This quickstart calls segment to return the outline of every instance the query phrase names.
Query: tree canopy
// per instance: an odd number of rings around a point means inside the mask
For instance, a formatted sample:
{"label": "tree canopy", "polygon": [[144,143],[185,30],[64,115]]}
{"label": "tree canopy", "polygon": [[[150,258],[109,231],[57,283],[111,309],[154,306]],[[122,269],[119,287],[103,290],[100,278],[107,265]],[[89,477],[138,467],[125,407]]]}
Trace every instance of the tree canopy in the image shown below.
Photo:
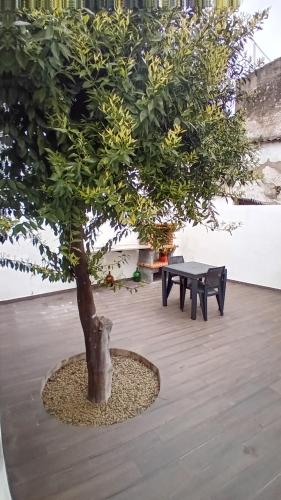
{"label": "tree canopy", "polygon": [[190,8],[196,10],[201,10],[207,7],[214,7],[217,9],[230,8],[238,8],[240,4],[240,0],[121,0],[117,2],[114,0],[10,0],[6,8],[13,9],[19,8],[21,9],[26,8],[31,10],[38,9],[60,9],[65,8],[80,9],[84,7],[91,9],[92,11],[96,11],[100,9],[114,9],[117,7],[121,7],[129,9],[144,8],[148,9],[157,8]]}
{"label": "tree canopy", "polygon": [[[247,138],[242,114],[232,112],[237,92],[237,81],[246,76],[250,66],[243,54],[244,45],[263,19],[263,14],[245,20],[232,12],[203,11],[199,16],[178,10],[131,11],[119,9],[113,12],[100,11],[95,14],[84,10],[22,13],[14,23],[8,16],[0,26],[0,128],[2,135],[0,178],[0,240],[13,242],[21,236],[30,236],[43,258],[42,264],[16,261],[2,254],[0,264],[24,271],[34,271],[51,280],[76,280],[78,309],[85,340],[88,375],[88,399],[98,402],[107,401],[111,390],[111,365],[107,342],[112,322],[96,315],[90,277],[96,272],[101,253],[93,253],[97,233],[105,222],[109,221],[115,235],[108,245],[131,229],[137,230],[141,237],[150,235],[157,222],[216,222],[212,201],[216,195],[226,196],[228,190],[238,183],[243,184],[253,178],[254,154]],[[60,242],[56,250],[40,239],[39,229],[48,226]]]}
{"label": "tree canopy", "polygon": [[132,227],[144,232],[150,221],[163,220],[182,222],[188,220],[196,222],[213,219],[212,200],[215,195],[221,195],[238,181],[243,184],[251,178],[253,154],[246,136],[242,115],[233,113],[233,104],[237,91],[236,82],[247,74],[249,65],[243,56],[243,45],[261,21],[263,14],[246,20],[232,13],[203,12],[201,16],[191,16],[180,11],[130,12],[119,9],[113,13],[102,11],[93,16],[86,11],[45,13],[38,11],[22,14],[21,18],[26,24],[1,29],[1,124],[5,146],[2,150],[0,204],[2,216],[11,215],[21,222],[14,227],[13,234],[31,231],[45,223],[60,237],[60,253],[53,253],[38,240],[41,253],[47,257],[50,278],[72,279],[75,259],[70,243],[80,238],[83,226],[83,237],[89,249],[100,226],[108,220],[119,234]]}

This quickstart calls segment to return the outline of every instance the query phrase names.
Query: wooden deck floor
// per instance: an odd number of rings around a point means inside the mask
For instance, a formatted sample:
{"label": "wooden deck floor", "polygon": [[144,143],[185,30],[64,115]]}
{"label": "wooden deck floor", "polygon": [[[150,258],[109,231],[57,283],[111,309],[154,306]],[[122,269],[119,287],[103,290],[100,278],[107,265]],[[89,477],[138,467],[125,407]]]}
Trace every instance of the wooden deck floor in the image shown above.
{"label": "wooden deck floor", "polygon": [[104,499],[125,500],[281,500],[281,292],[228,283],[225,317],[217,315],[216,300],[210,299],[209,321],[205,324],[198,309],[198,321],[190,321],[190,311],[180,312],[178,305],[178,288],[172,291],[167,307],[162,309],[160,283],[154,283],[131,295],[124,289],[115,294],[107,290],[98,292],[96,296],[99,312],[113,319],[112,346],[134,350],[147,357],[159,367],[161,376],[160,396],[152,407],[142,415],[125,423],[106,428],[80,428],[63,425],[47,415],[42,407],[39,394],[42,376],[60,360],[83,350],[83,339],[78,319],[74,292],[0,306],[0,395],[3,441],[11,490],[14,500],[100,500]]}

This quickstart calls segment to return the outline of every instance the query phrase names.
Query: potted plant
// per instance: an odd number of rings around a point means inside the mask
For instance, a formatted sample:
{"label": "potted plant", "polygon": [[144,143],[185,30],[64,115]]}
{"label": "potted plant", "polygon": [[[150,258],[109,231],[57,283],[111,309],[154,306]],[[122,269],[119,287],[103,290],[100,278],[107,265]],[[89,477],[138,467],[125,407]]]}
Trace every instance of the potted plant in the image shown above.
{"label": "potted plant", "polygon": [[165,248],[160,248],[159,251],[159,262],[164,263],[168,263],[168,250]]}

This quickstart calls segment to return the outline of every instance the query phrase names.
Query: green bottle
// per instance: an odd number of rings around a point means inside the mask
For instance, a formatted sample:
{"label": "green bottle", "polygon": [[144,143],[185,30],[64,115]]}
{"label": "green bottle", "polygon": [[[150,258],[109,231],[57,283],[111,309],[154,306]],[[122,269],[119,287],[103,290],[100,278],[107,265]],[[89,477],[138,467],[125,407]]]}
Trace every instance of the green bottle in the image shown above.
{"label": "green bottle", "polygon": [[142,281],[141,280],[141,273],[139,269],[137,268],[139,267],[137,267],[133,274],[133,278],[132,276],[133,281],[138,282]]}

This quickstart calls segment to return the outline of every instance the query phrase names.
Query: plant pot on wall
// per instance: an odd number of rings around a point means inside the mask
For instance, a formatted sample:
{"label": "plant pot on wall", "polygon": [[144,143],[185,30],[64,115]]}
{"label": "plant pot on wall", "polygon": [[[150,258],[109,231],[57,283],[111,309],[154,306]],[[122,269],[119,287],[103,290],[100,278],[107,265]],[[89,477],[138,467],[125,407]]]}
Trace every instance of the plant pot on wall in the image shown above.
{"label": "plant pot on wall", "polygon": [[168,263],[168,256],[166,252],[161,252],[160,250],[159,255],[159,261],[163,263]]}
{"label": "plant pot on wall", "polygon": [[148,244],[157,251],[161,251],[162,250],[167,253],[165,247],[172,247],[173,245],[174,232],[177,228],[177,225],[173,223],[156,223],[149,226],[143,226],[144,234],[140,235],[140,240],[142,244]]}

